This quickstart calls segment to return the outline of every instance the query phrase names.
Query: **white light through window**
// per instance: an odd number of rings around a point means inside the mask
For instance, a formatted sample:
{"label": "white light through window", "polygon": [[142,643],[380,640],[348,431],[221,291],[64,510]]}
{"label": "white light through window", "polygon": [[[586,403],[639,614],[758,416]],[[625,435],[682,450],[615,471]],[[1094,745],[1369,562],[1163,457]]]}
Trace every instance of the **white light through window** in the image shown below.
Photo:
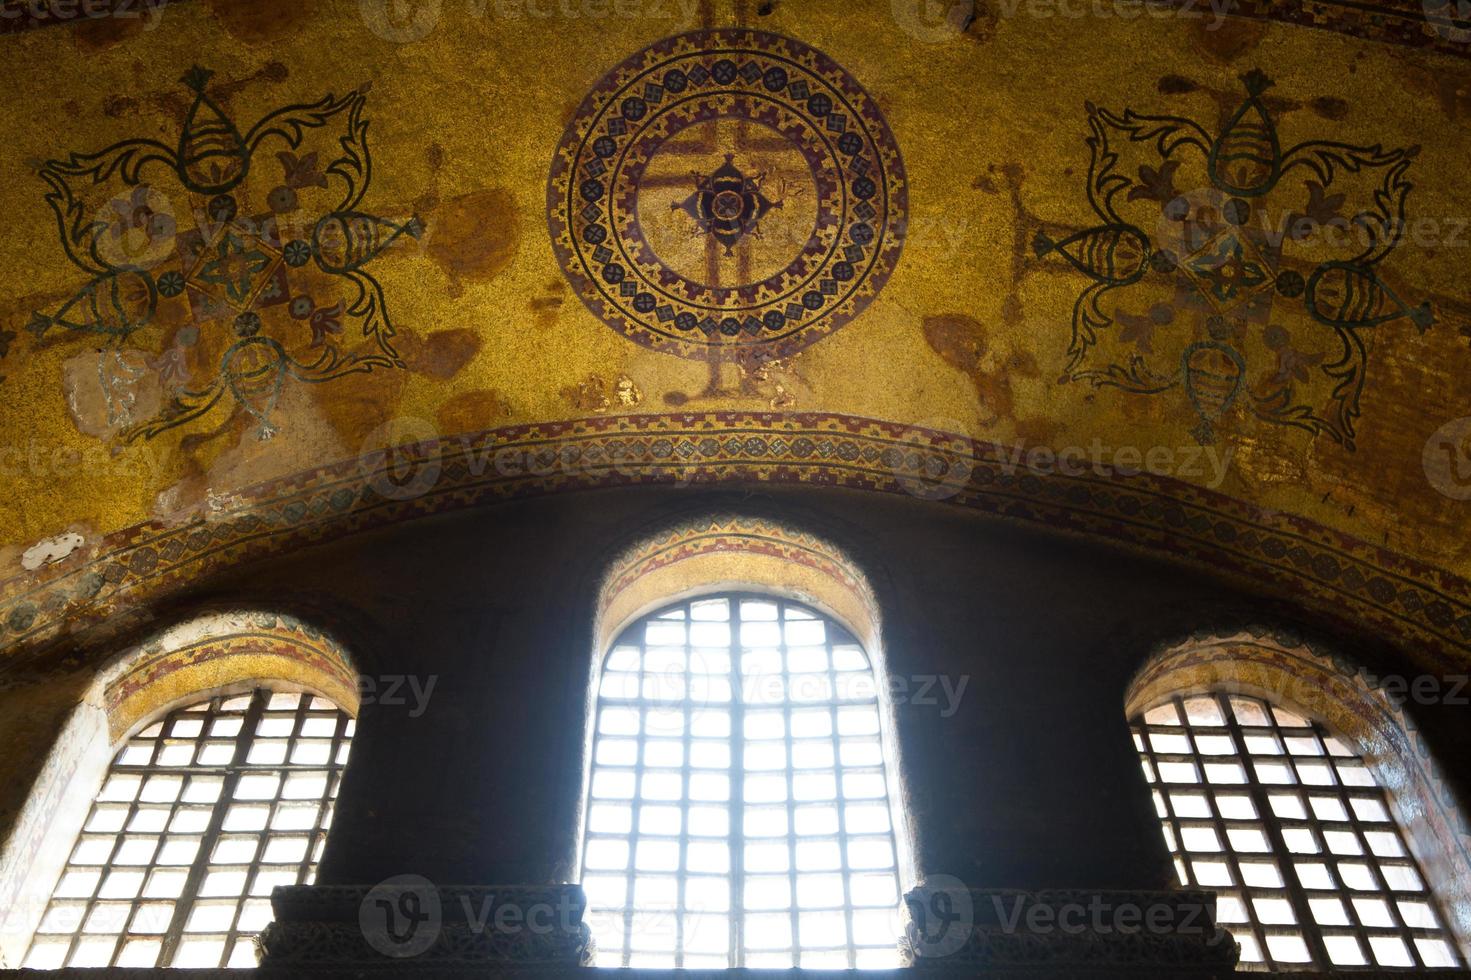
{"label": "white light through window", "polygon": [[692,600],[643,619],[624,632],[607,656],[600,675],[582,878],[601,966],[708,968],[813,968],[896,967],[899,883],[873,670],[862,648],[842,627],[802,606],[773,598],[735,595]]}
{"label": "white light through window", "polygon": [[23,966],[38,969],[69,967],[256,967],[252,938],[272,920],[269,896],[275,886],[311,883],[322,850],[355,722],[329,701],[309,695],[261,691],[234,697],[219,697],[173,712],[132,738],[117,755],[32,942]]}
{"label": "white light through window", "polygon": [[1255,969],[1294,970],[1345,968],[1449,968],[1463,966],[1438,907],[1388,810],[1387,798],[1360,757],[1322,727],[1291,712],[1245,696],[1209,695],[1175,699],[1146,712],[1134,725],[1134,738],[1181,884],[1217,892],[1217,920],[1242,946],[1242,966]]}

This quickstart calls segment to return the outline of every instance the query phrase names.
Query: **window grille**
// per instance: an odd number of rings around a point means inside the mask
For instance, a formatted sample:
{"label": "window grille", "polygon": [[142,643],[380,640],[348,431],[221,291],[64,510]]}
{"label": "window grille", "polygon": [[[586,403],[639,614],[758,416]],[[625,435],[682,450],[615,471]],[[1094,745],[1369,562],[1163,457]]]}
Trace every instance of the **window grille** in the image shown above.
{"label": "window grille", "polygon": [[128,741],[115,758],[31,944],[24,967],[255,967],[252,938],[271,921],[270,894],[275,886],[311,883],[327,833],[355,722],[331,702],[311,695],[257,690],[250,694],[218,697],[172,712]]}
{"label": "window grille", "polygon": [[1258,699],[1217,694],[1173,699],[1144,713],[1133,725],[1135,741],[1181,884],[1218,892],[1217,921],[1241,944],[1243,966],[1276,970],[1462,967],[1463,963],[1435,900],[1391,815],[1385,793],[1357,754],[1317,723]]}
{"label": "window grille", "polygon": [[899,902],[897,858],[874,673],[864,650],[839,624],[799,604],[765,596],[733,594],[684,602],[647,617],[625,630],[605,659],[600,676],[582,874],[601,965],[684,968],[768,967],[843,968],[898,966],[896,912]]}

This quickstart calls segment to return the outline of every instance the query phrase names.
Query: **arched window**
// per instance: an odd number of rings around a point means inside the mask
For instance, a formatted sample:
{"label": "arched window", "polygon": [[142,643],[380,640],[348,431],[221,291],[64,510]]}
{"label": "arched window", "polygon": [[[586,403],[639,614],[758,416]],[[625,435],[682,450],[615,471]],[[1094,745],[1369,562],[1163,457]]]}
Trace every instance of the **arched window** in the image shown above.
{"label": "arched window", "polygon": [[697,968],[770,967],[843,968],[898,965],[895,914],[900,898],[896,843],[875,673],[861,645],[839,623],[797,603],[764,595],[729,593],[683,601],[638,620],[622,632],[606,655],[599,676],[582,868],[600,965]]}
{"label": "arched window", "polygon": [[1134,738],[1181,884],[1217,892],[1217,920],[1242,946],[1242,963],[1277,970],[1359,967],[1412,968],[1458,967],[1464,965],[1442,911],[1393,816],[1388,796],[1357,751],[1320,724],[1259,697],[1211,693],[1172,698],[1152,706],[1133,721]]}
{"label": "arched window", "polygon": [[275,886],[310,883],[326,837],[355,722],[331,701],[309,694],[274,692],[259,687],[251,693],[218,696],[172,711],[128,739],[114,758],[33,938],[23,965],[30,968],[89,967],[255,967],[252,939],[272,918],[269,896]]}

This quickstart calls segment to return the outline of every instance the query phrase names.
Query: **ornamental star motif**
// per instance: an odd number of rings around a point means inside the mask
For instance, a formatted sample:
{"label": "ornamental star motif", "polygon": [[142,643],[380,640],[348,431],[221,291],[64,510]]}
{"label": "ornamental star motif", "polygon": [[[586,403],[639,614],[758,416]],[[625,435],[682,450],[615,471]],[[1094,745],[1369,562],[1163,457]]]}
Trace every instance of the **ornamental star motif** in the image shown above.
{"label": "ornamental star motif", "polygon": [[257,247],[249,247],[243,239],[234,233],[226,233],[218,243],[215,257],[203,265],[197,275],[201,281],[224,287],[229,298],[238,303],[244,301],[249,295],[254,278],[271,264],[271,257]]}
{"label": "ornamental star motif", "polygon": [[671,205],[672,209],[684,211],[694,220],[700,231],[712,236],[724,247],[726,255],[731,255],[734,246],[747,236],[759,236],[759,222],[768,211],[781,206],[781,201],[773,202],[764,196],[760,187],[764,174],[748,177],[733,164],[734,154],[726,154],[724,163],[709,175],[694,174],[696,189],[685,201]]}
{"label": "ornamental star motif", "polygon": [[1199,284],[1212,300],[1222,307],[1233,303],[1239,298],[1268,282],[1269,278],[1262,262],[1247,254],[1240,237],[1227,233],[1206,246],[1188,261],[1188,268],[1197,275]]}
{"label": "ornamental star motif", "polygon": [[[129,138],[96,153],[73,153],[45,162],[39,173],[51,190],[46,199],[62,227],[61,249],[87,280],[55,308],[35,312],[26,328],[39,342],[57,332],[83,337],[98,357],[96,423],[108,438],[141,439],[212,416],[212,432],[231,416],[253,420],[259,439],[277,430],[272,418],[287,383],[323,383],[352,374],[404,366],[393,345],[385,295],[368,265],[403,236],[419,237],[423,229],[417,218],[400,221],[378,216],[363,204],[372,168],[367,138],[366,89],[275,108],[242,129],[209,90],[210,72],[195,67],[182,80],[194,97],[176,142]],[[98,220],[75,222],[75,214],[98,215]]]}
{"label": "ornamental star motif", "polygon": [[[1389,261],[1401,240],[1412,182],[1407,175],[1420,150],[1322,140],[1283,141],[1266,94],[1273,81],[1258,70],[1243,74],[1244,96],[1215,132],[1187,116],[1109,110],[1087,102],[1089,166],[1085,192],[1093,223],[1037,232],[1033,245],[1039,260],[1055,257],[1085,279],[1075,297],[1067,355],[1060,380],[1179,400],[1197,420],[1190,432],[1203,443],[1215,440],[1218,427],[1252,425],[1250,418],[1328,436],[1352,452],[1367,374],[1368,334],[1406,322],[1422,332],[1437,319],[1431,303],[1400,295]],[[1161,305],[1172,315],[1150,318]]]}

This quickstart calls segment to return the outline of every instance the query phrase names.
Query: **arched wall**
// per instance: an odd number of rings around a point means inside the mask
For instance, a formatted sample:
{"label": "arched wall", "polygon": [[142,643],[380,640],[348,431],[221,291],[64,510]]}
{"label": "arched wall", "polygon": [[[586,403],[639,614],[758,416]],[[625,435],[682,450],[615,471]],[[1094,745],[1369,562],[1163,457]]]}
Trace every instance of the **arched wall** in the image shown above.
{"label": "arched wall", "polygon": [[1257,697],[1312,717],[1351,743],[1387,792],[1395,816],[1446,911],[1452,929],[1463,952],[1471,948],[1471,830],[1411,718],[1387,696],[1378,681],[1357,666],[1331,656],[1305,642],[1243,631],[1233,634],[1193,639],[1169,645],[1150,657],[1133,681],[1126,699],[1126,712],[1130,719],[1172,696],[1212,692],[1238,693]]}
{"label": "arched wall", "polygon": [[[977,887],[1165,887],[1172,871],[1119,706],[1138,661],[1127,653],[1188,632],[1184,624],[1248,622],[1264,602],[1167,565],[969,515],[962,509],[892,494],[775,486],[756,489],[626,487],[566,495],[538,495],[320,543],[290,556],[273,555],[196,581],[188,609],[229,600],[329,621],[369,675],[438,683],[422,705],[405,682],[398,706],[366,698],[319,880],[326,885],[370,884],[401,873],[418,873],[438,883],[575,881],[589,694],[601,637],[619,625],[593,623],[607,570],[644,540],[666,540],[676,527],[727,514],[804,531],[834,546],[870,585],[882,612],[879,650],[891,684],[907,680],[910,690],[891,692],[917,868],[926,875],[949,874]],[[23,742],[29,785],[62,727],[60,706],[53,732],[34,732]],[[54,701],[70,712],[94,677],[73,667],[36,687],[72,686]],[[1423,720],[1437,748],[1458,743],[1453,709]],[[804,587],[805,599],[863,633],[836,593],[824,599]],[[30,703],[7,695],[0,732]],[[1298,625],[1332,635],[1327,624],[1298,615]],[[1365,662],[1393,650],[1375,650],[1365,635]]]}
{"label": "arched wall", "polygon": [[194,616],[163,629],[144,642],[120,652],[97,671],[67,719],[0,850],[0,968],[18,967],[97,791],[121,742],[174,707],[223,693],[233,693],[262,685],[322,695],[353,715],[357,713],[359,697],[352,661],[334,639],[293,617],[267,612],[234,610]]}

